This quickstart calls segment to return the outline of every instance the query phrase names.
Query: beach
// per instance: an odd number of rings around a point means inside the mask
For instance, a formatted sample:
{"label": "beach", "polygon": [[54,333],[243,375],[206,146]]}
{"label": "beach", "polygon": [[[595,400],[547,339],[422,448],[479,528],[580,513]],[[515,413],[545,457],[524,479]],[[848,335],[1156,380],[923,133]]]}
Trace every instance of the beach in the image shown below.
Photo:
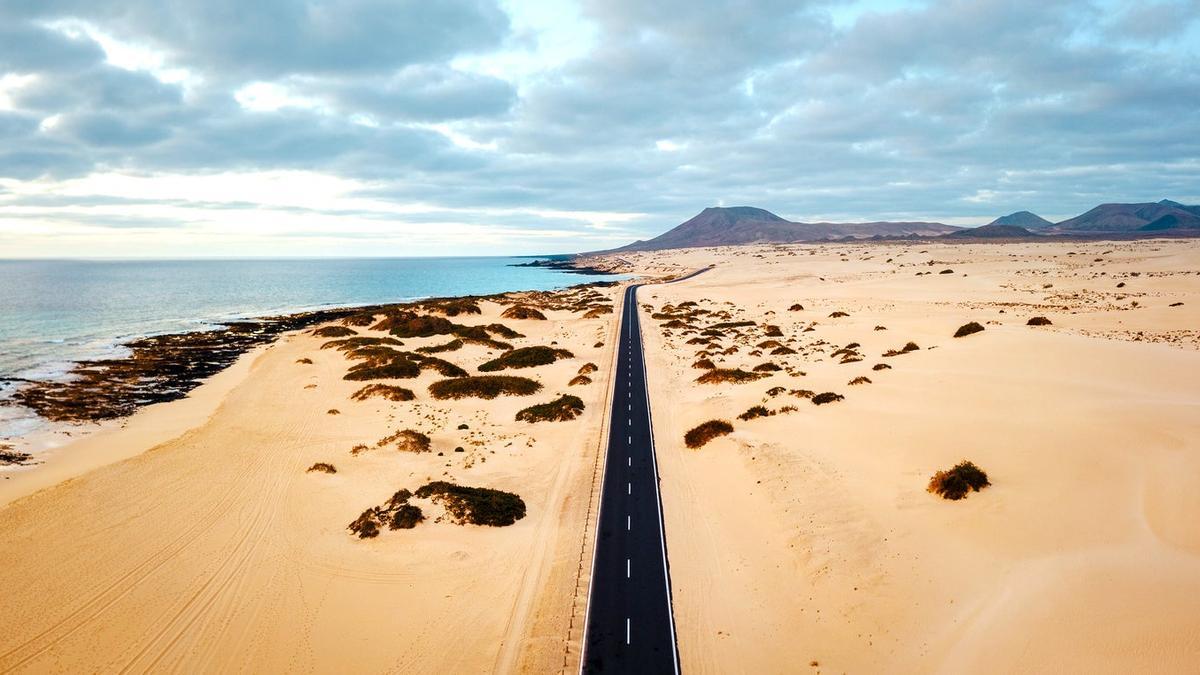
{"label": "beach", "polygon": [[[560,669],[567,658],[567,637],[582,608],[576,600],[606,400],[616,311],[587,311],[620,299],[618,287],[592,288],[587,304],[567,307],[583,290],[528,295],[546,320],[501,317],[514,302],[479,301],[480,313],[446,318],[466,326],[501,324],[522,335],[513,346],[551,345],[571,353],[547,365],[510,371],[543,384],[538,395],[435,401],[426,389],[442,378],[435,368],[397,382],[415,393],[412,402],[350,396],[371,382],[342,379],[355,362],[308,331],[289,332],[273,344],[252,351],[183,400],[147,407],[123,422],[58,450],[62,463],[41,482],[10,489],[0,510],[0,582],[6,590],[0,609],[8,629],[0,641],[0,669],[22,672],[97,670],[235,670],[384,671],[540,671]],[[413,529],[385,530],[362,540],[346,528],[363,510],[387,501],[394,492],[440,481],[519,494],[526,515],[505,528],[460,524],[437,510]],[[517,422],[517,411],[567,393],[578,396],[586,408],[570,422]],[[504,350],[469,342],[437,357],[472,371]],[[428,452],[379,443],[401,429],[427,436]],[[405,351],[444,345],[451,335],[404,338]],[[388,332],[357,326],[356,337],[388,339]],[[588,384],[568,385],[590,363],[596,366]],[[332,464],[335,474],[307,470],[317,463]]]}

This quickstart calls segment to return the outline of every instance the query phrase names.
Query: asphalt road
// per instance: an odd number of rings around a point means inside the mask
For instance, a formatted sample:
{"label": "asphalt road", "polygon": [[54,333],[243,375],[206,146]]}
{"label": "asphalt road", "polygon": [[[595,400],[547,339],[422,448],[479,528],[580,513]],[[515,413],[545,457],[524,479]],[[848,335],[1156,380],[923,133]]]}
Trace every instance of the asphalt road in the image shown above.
{"label": "asphalt road", "polygon": [[612,403],[609,442],[602,488],[586,624],[581,672],[589,673],[679,673],[679,666],[657,468],[654,451],[635,285],[626,290]]}

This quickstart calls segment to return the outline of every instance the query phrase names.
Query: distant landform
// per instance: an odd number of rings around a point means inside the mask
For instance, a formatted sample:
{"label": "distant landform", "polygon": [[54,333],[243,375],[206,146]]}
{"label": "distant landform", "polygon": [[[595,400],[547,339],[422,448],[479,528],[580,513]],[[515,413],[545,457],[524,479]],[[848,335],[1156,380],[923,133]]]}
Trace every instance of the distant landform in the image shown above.
{"label": "distant landform", "polygon": [[1102,204],[1076,217],[1054,223],[1028,211],[1020,211],[1000,217],[985,226],[967,228],[925,221],[846,223],[817,222],[811,223],[790,221],[764,209],[747,206],[706,208],[697,215],[656,237],[609,250],[592,252],[584,255],[760,243],[785,243],[874,239],[927,238],[974,239],[1034,238],[1049,235],[1076,236],[1200,236],[1200,206],[1191,206],[1165,199],[1154,203],[1120,203]]}

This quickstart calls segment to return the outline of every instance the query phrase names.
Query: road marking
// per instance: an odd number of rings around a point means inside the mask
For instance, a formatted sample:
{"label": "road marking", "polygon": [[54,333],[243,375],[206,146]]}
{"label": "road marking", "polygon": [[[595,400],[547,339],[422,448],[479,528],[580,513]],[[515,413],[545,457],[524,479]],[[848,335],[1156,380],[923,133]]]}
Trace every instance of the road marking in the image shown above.
{"label": "road marking", "polygon": [[631,404],[627,404],[627,411],[631,412]]}
{"label": "road marking", "polygon": [[626,644],[629,645],[631,644],[631,631],[630,620],[627,616],[626,623]]}
{"label": "road marking", "polygon": [[627,466],[631,466],[631,457],[627,457]]}
{"label": "road marking", "polygon": [[628,557],[626,561],[626,565],[627,579],[631,577],[631,565],[630,560]]}
{"label": "road marking", "polygon": [[631,482],[627,482],[627,495],[631,494]]}
{"label": "road marking", "polygon": [[631,445],[632,440],[630,435],[627,438],[627,444]]}
{"label": "road marking", "polygon": [[627,418],[627,425],[630,426],[631,426],[632,422],[631,423],[631,418]]}
{"label": "road marking", "polygon": [[627,531],[631,531],[631,516],[627,515]]}

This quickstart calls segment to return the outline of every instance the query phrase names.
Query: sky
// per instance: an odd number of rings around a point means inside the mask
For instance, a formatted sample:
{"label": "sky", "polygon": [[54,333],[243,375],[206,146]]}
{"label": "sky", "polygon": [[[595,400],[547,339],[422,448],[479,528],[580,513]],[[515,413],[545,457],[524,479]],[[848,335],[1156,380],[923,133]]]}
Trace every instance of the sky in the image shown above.
{"label": "sky", "polygon": [[975,225],[1023,208],[1057,221],[1104,202],[1173,200],[1200,204],[1200,0],[849,0],[436,0],[0,0],[0,257],[369,256],[529,254],[594,250],[656,235],[711,205],[754,205],[794,220],[926,220]]}

